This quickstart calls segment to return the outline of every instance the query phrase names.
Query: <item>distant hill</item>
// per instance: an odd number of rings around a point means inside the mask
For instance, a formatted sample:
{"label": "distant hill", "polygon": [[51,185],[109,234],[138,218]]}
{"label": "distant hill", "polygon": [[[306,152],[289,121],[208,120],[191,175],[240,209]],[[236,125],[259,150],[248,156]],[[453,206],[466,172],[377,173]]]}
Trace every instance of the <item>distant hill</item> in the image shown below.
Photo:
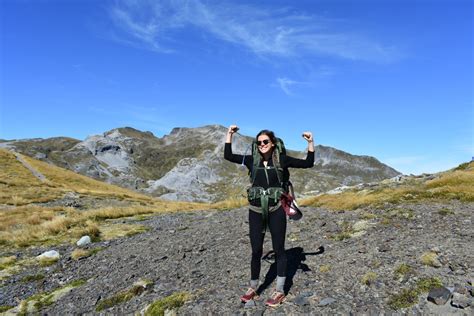
{"label": "distant hill", "polygon": [[307,199],[302,203],[303,205],[320,206],[341,210],[354,209],[369,206],[383,207],[386,204],[394,204],[415,202],[419,203],[425,201],[437,201],[458,200],[462,202],[474,202],[474,161],[464,163],[453,169],[433,174],[424,174],[417,176],[400,176],[378,182],[361,184],[353,186],[340,187],[329,192]]}
{"label": "distant hill", "polygon": [[[176,128],[162,138],[155,137],[151,132],[144,132],[128,127],[114,129],[103,134],[91,136],[83,141],[65,137],[60,137],[45,139],[31,139],[2,142],[0,147],[9,148],[29,156],[93,178],[151,195],[171,200],[210,202],[220,201],[232,196],[240,196],[248,185],[247,171],[238,166],[223,159],[223,148],[227,128],[219,125],[210,125],[197,128]],[[298,170],[291,170],[291,179],[299,196],[309,196],[343,186],[378,181],[396,176],[401,173],[369,156],[356,156],[330,147],[318,145],[316,149],[315,165],[312,169]],[[238,134],[234,137],[233,152],[244,154],[248,149],[253,137]],[[289,151],[291,156],[305,158],[305,152]]]}

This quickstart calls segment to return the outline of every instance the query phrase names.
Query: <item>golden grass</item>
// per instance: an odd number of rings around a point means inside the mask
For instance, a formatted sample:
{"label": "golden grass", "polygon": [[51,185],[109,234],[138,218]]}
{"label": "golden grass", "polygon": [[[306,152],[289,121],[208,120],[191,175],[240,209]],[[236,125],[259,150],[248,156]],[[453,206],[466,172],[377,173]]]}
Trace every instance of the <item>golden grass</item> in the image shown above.
{"label": "golden grass", "polygon": [[16,256],[9,256],[5,257],[0,257],[0,270],[3,270],[13,265],[14,265],[17,260]]}
{"label": "golden grass", "polygon": [[474,202],[474,162],[470,162],[465,168],[442,173],[438,178],[423,182],[416,179],[400,187],[396,188],[381,187],[374,190],[348,191],[337,194],[326,194],[302,200],[301,204],[305,206],[325,207],[337,210],[351,210],[367,206],[378,206],[387,203],[416,202],[426,200],[435,200],[439,201],[455,199],[466,202]]}
{"label": "golden grass", "polygon": [[21,155],[22,158],[35,169],[46,177],[47,181],[43,182],[39,180],[21,163],[16,158],[14,154],[4,149],[0,149],[0,203],[14,205],[18,206],[33,203],[48,202],[59,198],[68,192],[75,192],[80,194],[98,197],[111,197],[121,200],[130,200],[151,203],[156,199],[136,192],[105,183],[47,163],[25,156]]}
{"label": "golden grass", "polygon": [[189,211],[201,208],[203,204],[162,202],[158,201],[148,206],[110,207],[101,208],[88,211],[78,211],[72,208],[64,207],[46,207],[30,205],[18,207],[7,210],[0,211],[0,244],[11,248],[45,244],[57,244],[63,242],[73,242],[78,238],[84,235],[88,235],[94,240],[98,240],[100,236],[109,239],[113,236],[124,236],[145,231],[141,225],[123,226],[118,226],[114,229],[110,227],[110,223],[104,222],[107,220],[149,214],[164,213],[178,211]]}
{"label": "golden grass", "polygon": [[75,260],[79,260],[79,259],[88,257],[97,253],[103,250],[105,248],[99,247],[97,248],[89,249],[85,249],[77,248],[73,250],[71,254],[71,258]]}
{"label": "golden grass", "polygon": [[50,266],[56,263],[59,259],[57,258],[39,258],[38,260],[39,264],[41,267],[45,267]]}
{"label": "golden grass", "polygon": [[69,191],[73,191],[79,193],[96,196],[112,196],[117,198],[147,201],[153,201],[151,197],[126,189],[105,183],[59,167],[54,166],[23,155],[23,159],[29,163],[34,168],[44,175],[56,188],[63,188]]}
{"label": "golden grass", "polygon": [[[47,182],[41,182],[24,166],[16,158],[14,154],[4,149],[0,149],[0,204],[7,204],[13,206],[5,209],[0,209],[0,247],[12,248],[36,245],[47,245],[74,241],[74,239],[88,234],[93,240],[98,240],[101,235],[102,227],[106,225],[107,236],[119,236],[144,231],[143,226],[121,227],[111,230],[109,223],[103,223],[108,219],[182,211],[189,211],[209,208],[209,204],[164,201],[92,179],[58,167],[25,156],[21,157],[35,169],[47,178]],[[124,201],[127,206],[115,207],[107,207],[78,211],[72,208],[64,207],[50,207],[34,205],[32,203],[46,202],[58,199],[71,192],[83,196],[116,201]]]}
{"label": "golden grass", "polygon": [[102,226],[102,230],[101,239],[105,240],[109,240],[122,237],[131,236],[148,231],[150,229],[146,226],[137,224],[132,224],[110,223],[112,224]]}
{"label": "golden grass", "polygon": [[72,259],[76,260],[87,257],[91,254],[90,253],[88,250],[77,248],[72,251],[71,256]]}
{"label": "golden grass", "polygon": [[377,274],[375,272],[369,271],[363,275],[361,279],[361,283],[368,286],[372,284],[377,278]]}
{"label": "golden grass", "polygon": [[248,205],[248,202],[246,198],[239,198],[231,197],[229,199],[211,204],[210,207],[211,208],[220,210],[224,210],[238,208],[243,207]]}
{"label": "golden grass", "polygon": [[423,253],[420,258],[420,262],[425,265],[435,267],[439,267],[440,265],[439,260],[438,262],[438,257],[437,253],[430,251]]}

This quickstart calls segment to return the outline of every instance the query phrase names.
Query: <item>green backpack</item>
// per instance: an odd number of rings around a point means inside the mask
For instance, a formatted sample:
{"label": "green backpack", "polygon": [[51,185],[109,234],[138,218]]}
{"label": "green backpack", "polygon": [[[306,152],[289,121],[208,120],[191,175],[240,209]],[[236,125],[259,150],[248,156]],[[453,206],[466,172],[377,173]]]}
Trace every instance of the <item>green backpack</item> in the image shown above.
{"label": "green backpack", "polygon": [[261,156],[258,150],[257,142],[254,140],[252,144],[252,149],[253,163],[252,168],[249,172],[250,181],[252,186],[247,191],[248,201],[252,202],[256,200],[260,200],[260,204],[262,208],[263,228],[264,233],[266,230],[268,219],[269,203],[276,204],[280,199],[283,193],[288,193],[291,186],[289,179],[290,174],[289,173],[288,168],[283,169],[281,166],[281,154],[286,155],[286,150],[283,141],[278,137],[272,154],[273,166],[276,170],[277,175],[280,185],[279,187],[271,187],[266,190],[260,187],[253,187],[258,169],[264,169],[268,181],[268,176],[264,167],[260,167],[261,160]]}

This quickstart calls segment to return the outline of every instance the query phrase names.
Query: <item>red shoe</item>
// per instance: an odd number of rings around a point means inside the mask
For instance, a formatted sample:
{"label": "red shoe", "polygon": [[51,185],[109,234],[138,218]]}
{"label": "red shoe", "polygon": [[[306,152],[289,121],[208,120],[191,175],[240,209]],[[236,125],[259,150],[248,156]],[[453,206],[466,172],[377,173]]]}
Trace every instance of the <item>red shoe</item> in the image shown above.
{"label": "red shoe", "polygon": [[251,300],[258,298],[258,296],[256,292],[253,288],[249,288],[246,293],[242,296],[241,297],[241,302],[245,303]]}
{"label": "red shoe", "polygon": [[272,307],[274,307],[278,306],[282,303],[284,302],[285,298],[286,298],[284,293],[280,292],[274,292],[271,297],[265,303],[265,305]]}

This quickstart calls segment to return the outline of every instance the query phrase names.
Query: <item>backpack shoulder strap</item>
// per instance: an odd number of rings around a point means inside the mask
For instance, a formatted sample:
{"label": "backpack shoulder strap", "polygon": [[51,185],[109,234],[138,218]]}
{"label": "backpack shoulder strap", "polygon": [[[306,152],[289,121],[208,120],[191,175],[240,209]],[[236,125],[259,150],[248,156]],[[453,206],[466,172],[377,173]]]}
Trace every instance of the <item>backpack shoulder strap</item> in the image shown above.
{"label": "backpack shoulder strap", "polygon": [[253,163],[252,168],[253,169],[249,170],[250,181],[252,185],[255,181],[256,176],[257,172],[257,168],[259,167],[261,161],[261,157],[258,151],[257,141],[256,143],[255,139],[252,143],[252,151]]}

